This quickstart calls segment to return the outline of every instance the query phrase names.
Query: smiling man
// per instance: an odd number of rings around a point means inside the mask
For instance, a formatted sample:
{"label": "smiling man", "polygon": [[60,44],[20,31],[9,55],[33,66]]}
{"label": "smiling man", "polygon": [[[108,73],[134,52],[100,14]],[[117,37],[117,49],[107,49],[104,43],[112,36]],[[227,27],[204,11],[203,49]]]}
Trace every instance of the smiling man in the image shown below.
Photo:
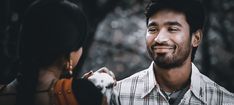
{"label": "smiling man", "polygon": [[117,97],[120,99],[116,100],[122,105],[219,105],[230,104],[230,105],[234,103],[234,95],[205,76],[206,75],[201,74],[194,64],[192,63],[194,59],[195,53],[202,40],[202,34],[203,26],[205,19],[205,15],[203,7],[201,3],[193,0],[158,0],[156,1],[151,1],[148,5],[145,12],[146,16],[147,31],[146,36],[146,41],[147,49],[149,54],[152,59],[152,62],[149,68],[141,71],[127,78],[117,82],[117,86],[115,88],[118,92]]}

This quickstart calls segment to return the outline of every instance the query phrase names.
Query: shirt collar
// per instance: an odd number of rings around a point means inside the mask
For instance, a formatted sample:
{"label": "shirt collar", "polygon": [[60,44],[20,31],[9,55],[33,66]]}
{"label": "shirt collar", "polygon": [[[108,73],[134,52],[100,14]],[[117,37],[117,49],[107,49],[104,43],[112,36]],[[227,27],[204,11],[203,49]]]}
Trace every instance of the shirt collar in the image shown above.
{"label": "shirt collar", "polygon": [[[203,88],[201,87],[204,85],[202,81],[201,82],[202,77],[201,74],[196,66],[192,63],[192,69],[191,80],[191,84],[190,89],[197,98],[204,103],[206,103],[204,98],[205,92]],[[150,66],[146,69],[148,73],[145,74],[141,77],[144,78],[148,78],[148,81],[145,82],[148,82],[149,86],[149,87],[142,92],[141,98],[145,97],[146,96],[155,88],[156,88],[158,92],[158,89],[159,85],[158,85],[154,74],[154,70],[153,68],[154,62],[152,62]]]}
{"label": "shirt collar", "polygon": [[203,87],[205,85],[203,81],[202,83],[202,78],[201,74],[196,66],[192,63],[192,69],[191,82],[190,89],[195,96],[196,97],[202,101],[203,103],[207,103],[205,102],[205,98],[204,94],[205,96],[205,91]]}
{"label": "shirt collar", "polygon": [[149,94],[157,85],[156,79],[154,73],[154,68],[153,70],[154,66],[153,68],[154,63],[153,61],[147,70],[146,68],[147,72],[148,73],[144,74],[145,75],[141,77],[143,78],[147,78],[149,80],[144,82],[148,82],[149,83],[144,83],[149,85],[148,88],[145,89],[142,93],[141,98],[142,98]]}

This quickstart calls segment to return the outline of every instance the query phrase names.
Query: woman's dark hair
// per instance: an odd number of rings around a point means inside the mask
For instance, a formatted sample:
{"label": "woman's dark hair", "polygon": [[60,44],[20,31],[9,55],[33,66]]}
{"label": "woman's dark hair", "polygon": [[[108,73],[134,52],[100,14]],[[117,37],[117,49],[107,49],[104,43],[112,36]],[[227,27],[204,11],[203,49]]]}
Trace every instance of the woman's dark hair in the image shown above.
{"label": "woman's dark hair", "polygon": [[80,8],[74,3],[67,0],[42,0],[34,3],[29,7],[25,14],[23,23],[22,24],[22,29],[20,35],[20,44],[19,48],[20,62],[20,74],[18,78],[19,83],[18,87],[17,100],[18,105],[34,105],[34,97],[36,90],[39,69],[43,69],[55,63],[59,63],[57,61],[63,58],[67,59],[72,51],[76,51],[83,46],[85,40],[87,36],[87,22],[85,16]]}
{"label": "woman's dark hair", "polygon": [[[193,33],[200,29],[202,30],[205,22],[205,12],[204,7],[201,3],[201,2],[194,0],[152,0],[147,6],[145,10],[146,22],[147,25],[150,17],[161,10],[163,10],[167,9],[183,13],[185,16],[188,23],[190,27],[190,33],[192,36],[192,32]],[[197,47],[194,47],[192,51],[192,61],[193,61]]]}

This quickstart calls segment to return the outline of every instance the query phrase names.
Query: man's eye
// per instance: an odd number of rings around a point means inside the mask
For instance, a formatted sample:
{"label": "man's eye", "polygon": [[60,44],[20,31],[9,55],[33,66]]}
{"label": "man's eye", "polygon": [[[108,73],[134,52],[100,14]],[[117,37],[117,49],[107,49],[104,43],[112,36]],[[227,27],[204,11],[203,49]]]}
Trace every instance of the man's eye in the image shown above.
{"label": "man's eye", "polygon": [[179,28],[173,27],[169,27],[168,30],[170,32],[175,32],[179,31]]}
{"label": "man's eye", "polygon": [[159,30],[155,27],[149,27],[148,30],[148,32],[153,33],[158,31]]}

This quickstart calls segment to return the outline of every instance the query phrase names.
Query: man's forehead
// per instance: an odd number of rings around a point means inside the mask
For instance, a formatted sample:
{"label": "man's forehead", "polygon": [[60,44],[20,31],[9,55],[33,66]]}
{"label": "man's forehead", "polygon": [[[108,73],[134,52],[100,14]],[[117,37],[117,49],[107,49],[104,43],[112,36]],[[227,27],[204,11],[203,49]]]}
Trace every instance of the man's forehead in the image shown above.
{"label": "man's forehead", "polygon": [[149,18],[148,25],[151,24],[158,25],[156,24],[169,23],[176,23],[174,22],[182,23],[186,22],[187,23],[185,15],[181,12],[178,12],[173,10],[169,10],[165,9],[167,10],[161,10],[155,13]]}

